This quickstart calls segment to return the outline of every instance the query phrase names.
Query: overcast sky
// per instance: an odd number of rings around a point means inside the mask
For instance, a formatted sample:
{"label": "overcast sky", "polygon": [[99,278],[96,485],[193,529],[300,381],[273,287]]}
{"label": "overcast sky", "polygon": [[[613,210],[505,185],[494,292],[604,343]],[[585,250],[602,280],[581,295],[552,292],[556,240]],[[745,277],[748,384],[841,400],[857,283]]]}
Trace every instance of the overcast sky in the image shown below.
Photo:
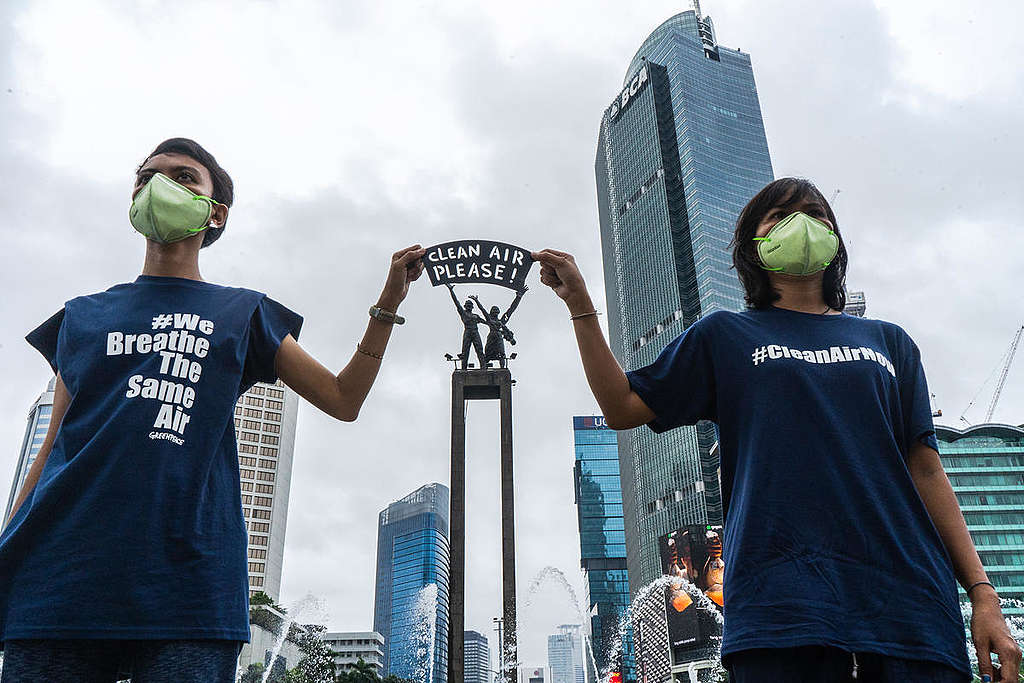
{"label": "overcast sky", "polygon": [[[7,494],[30,405],[48,381],[48,367],[22,337],[70,298],[136,278],[145,244],[126,220],[134,169],[158,142],[172,136],[191,136],[210,150],[235,179],[236,201],[223,239],[202,254],[202,274],[210,281],[262,290],[306,317],[300,343],[334,371],[346,363],[378,293],[390,253],[404,245],[464,238],[494,238],[534,249],[552,246],[575,252],[601,309],[603,304],[594,164],[598,124],[640,42],[660,23],[689,4],[669,1],[362,2],[7,1],[0,10],[0,107],[3,257],[0,344],[0,491]],[[1022,271],[1024,68],[1020,0],[971,3],[904,0],[900,2],[705,0],[722,44],[751,54],[775,175],[806,175],[831,197],[850,252],[849,284],[867,294],[868,315],[902,324],[918,342],[943,423],[954,424],[1005,352],[1024,315],[1018,289]],[[382,372],[357,424],[339,424],[304,403],[299,412],[281,601],[287,605],[311,592],[327,601],[331,630],[371,629],[377,512],[423,483],[448,480],[450,372],[441,355],[459,348],[461,329],[446,292],[422,278],[401,309],[409,323],[395,331]],[[581,619],[550,584],[526,606],[531,579],[547,564],[563,569],[577,593],[583,593],[572,485],[572,414],[594,414],[563,305],[536,280],[511,324],[518,334],[515,391],[518,571],[524,663],[546,664],[545,637],[554,624]],[[469,409],[467,627],[487,633],[500,609],[497,406],[475,402]],[[1024,423],[1024,358],[1017,359],[993,421]],[[992,379],[967,417],[980,422],[995,385]],[[505,306],[508,289],[462,288]]]}

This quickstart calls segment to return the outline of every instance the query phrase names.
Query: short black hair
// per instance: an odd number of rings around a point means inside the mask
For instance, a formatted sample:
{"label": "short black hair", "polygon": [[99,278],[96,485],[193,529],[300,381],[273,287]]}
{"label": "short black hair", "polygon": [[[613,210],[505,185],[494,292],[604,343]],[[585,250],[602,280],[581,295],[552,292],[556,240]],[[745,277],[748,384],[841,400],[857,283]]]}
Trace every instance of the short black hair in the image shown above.
{"label": "short black hair", "polygon": [[[154,156],[167,153],[176,153],[190,157],[205,167],[209,172],[212,178],[213,186],[212,199],[230,208],[233,203],[233,182],[227,172],[219,165],[214,157],[198,143],[191,139],[178,137],[168,139],[160,143],[146,158],[138,167],[137,172]],[[219,239],[224,229],[224,224],[216,228],[207,228],[204,232],[202,247],[206,247]]]}
{"label": "short black hair", "polygon": [[770,182],[752,198],[740,213],[731,245],[733,249],[733,265],[745,290],[745,299],[749,308],[760,309],[767,308],[782,297],[772,286],[767,271],[761,267],[762,263],[754,239],[758,226],[770,210],[776,207],[796,207],[808,201],[820,204],[830,222],[839,241],[838,252],[824,272],[822,283],[824,302],[833,309],[840,311],[844,309],[846,301],[846,285],[847,253],[837,220],[828,201],[811,181],[801,178],[787,177]]}

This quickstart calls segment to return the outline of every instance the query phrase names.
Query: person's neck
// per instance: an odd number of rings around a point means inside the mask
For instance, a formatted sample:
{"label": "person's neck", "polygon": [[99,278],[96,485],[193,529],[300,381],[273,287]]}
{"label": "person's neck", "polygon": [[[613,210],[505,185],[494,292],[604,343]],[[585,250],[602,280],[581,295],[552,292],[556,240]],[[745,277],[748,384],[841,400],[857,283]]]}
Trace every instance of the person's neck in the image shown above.
{"label": "person's neck", "polygon": [[161,277],[174,277],[202,281],[202,277],[199,270],[198,255],[198,248],[194,245],[188,243],[194,241],[190,239],[168,244],[161,244],[148,240],[142,275]]}
{"label": "person's neck", "polygon": [[776,307],[799,312],[819,314],[835,313],[824,300],[822,286],[822,273],[809,276],[794,276],[781,273],[772,273],[771,278],[771,283],[774,289],[780,294],[780,298],[771,305]]}

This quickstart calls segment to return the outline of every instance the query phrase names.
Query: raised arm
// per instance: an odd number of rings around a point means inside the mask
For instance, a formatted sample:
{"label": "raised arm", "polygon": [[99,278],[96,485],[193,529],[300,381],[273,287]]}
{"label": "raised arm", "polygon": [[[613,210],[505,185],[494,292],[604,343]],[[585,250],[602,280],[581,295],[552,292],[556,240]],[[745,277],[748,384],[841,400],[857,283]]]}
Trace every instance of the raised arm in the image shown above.
{"label": "raised arm", "polygon": [[[484,306],[480,301],[477,295],[469,295],[468,298],[475,302],[477,308],[484,317],[485,319],[489,317],[487,310]],[[485,320],[481,320],[481,322],[485,322]]]}
{"label": "raised arm", "polygon": [[516,309],[528,288],[524,285],[523,289],[518,291],[515,298],[501,318],[501,322],[506,324]]}
{"label": "raised arm", "polygon": [[27,474],[23,485],[17,496],[9,518],[5,520],[4,527],[9,522],[33,490],[45,465],[61,423],[70,401],[70,397],[66,387],[58,373],[55,384],[54,399],[49,427],[35,459]]}
{"label": "raised arm", "polygon": [[624,372],[612,353],[600,328],[593,304],[583,278],[571,254],[548,249],[531,254],[541,265],[541,282],[549,286],[566,304],[571,316],[580,316],[572,320],[583,366],[588,382],[610,428],[620,430],[633,428],[647,423],[655,418],[655,414],[631,388]]}
{"label": "raised arm", "polygon": [[460,316],[462,312],[462,306],[459,301],[455,294],[453,286],[449,283],[446,285],[450,293],[453,302],[456,308],[460,312]]}
{"label": "raised arm", "polygon": [[[335,375],[305,351],[290,334],[284,339],[275,358],[276,371],[283,382],[324,412],[342,421],[355,421],[376,377],[394,324],[371,317],[357,349],[341,372]],[[393,254],[385,286],[376,305],[387,312],[395,313],[407,294],[410,283],[419,278],[423,270],[422,256],[426,251],[416,244]]]}

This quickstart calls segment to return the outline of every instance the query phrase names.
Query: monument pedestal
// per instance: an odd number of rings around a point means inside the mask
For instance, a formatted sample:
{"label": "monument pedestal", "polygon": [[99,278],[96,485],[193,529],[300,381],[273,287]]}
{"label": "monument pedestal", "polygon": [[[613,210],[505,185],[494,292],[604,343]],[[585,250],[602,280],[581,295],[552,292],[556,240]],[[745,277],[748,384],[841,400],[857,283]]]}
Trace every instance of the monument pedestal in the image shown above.
{"label": "monument pedestal", "polygon": [[499,659],[506,683],[516,683],[517,646],[516,641],[516,607],[512,411],[512,376],[507,368],[455,370],[452,377],[451,487],[449,601],[448,683],[464,683],[465,577],[465,478],[466,400],[500,400],[500,413],[502,546],[502,573],[504,636]]}

